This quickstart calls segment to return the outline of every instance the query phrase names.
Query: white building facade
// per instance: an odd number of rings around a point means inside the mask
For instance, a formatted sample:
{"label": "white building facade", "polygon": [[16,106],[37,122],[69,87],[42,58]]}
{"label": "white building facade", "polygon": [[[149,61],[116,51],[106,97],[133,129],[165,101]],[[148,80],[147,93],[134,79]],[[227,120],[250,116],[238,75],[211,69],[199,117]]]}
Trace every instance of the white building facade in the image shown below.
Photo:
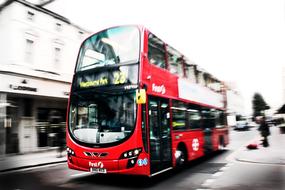
{"label": "white building facade", "polygon": [[283,89],[282,87],[283,97],[283,101],[285,104],[285,65],[282,69],[282,83]]}
{"label": "white building facade", "polygon": [[79,48],[81,43],[91,33],[73,24],[67,19],[55,13],[22,0],[17,0],[5,4],[0,7],[0,89],[0,154],[11,153],[22,153],[35,151],[49,147],[57,146],[56,135],[60,127],[64,127],[66,118],[66,109],[73,72]]}
{"label": "white building facade", "polygon": [[240,92],[236,89],[235,85],[230,83],[227,83],[226,87],[227,107],[227,112],[228,118],[227,116],[228,125],[231,126],[235,126],[236,124],[236,116],[245,116],[245,104],[244,99]]}

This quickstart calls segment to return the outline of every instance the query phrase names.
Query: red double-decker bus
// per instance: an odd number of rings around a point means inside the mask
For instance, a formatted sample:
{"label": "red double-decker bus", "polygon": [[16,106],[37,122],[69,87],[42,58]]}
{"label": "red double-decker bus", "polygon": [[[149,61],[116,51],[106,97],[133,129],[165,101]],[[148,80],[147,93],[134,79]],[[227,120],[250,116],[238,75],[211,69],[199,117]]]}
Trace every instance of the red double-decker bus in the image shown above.
{"label": "red double-decker bus", "polygon": [[82,44],[78,57],[72,84],[68,107],[67,142],[68,168],[98,173],[116,173],[152,176],[184,164],[188,161],[201,157],[208,153],[215,151],[228,144],[228,129],[226,123],[224,111],[225,100],[221,82],[189,61],[186,57],[151,33],[148,29],[141,26],[118,26],[101,31],[87,38]]}

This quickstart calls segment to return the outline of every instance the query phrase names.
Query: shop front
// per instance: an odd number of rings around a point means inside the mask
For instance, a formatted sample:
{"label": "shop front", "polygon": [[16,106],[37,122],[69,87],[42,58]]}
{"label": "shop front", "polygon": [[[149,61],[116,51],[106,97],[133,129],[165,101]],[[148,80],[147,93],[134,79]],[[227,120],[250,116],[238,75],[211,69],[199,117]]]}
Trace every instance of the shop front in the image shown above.
{"label": "shop front", "polygon": [[66,111],[70,86],[70,83],[63,81],[36,77],[4,74],[0,74],[0,134],[1,138],[0,147],[0,154],[22,153],[32,152],[59,146],[59,139],[64,131],[65,127]]}

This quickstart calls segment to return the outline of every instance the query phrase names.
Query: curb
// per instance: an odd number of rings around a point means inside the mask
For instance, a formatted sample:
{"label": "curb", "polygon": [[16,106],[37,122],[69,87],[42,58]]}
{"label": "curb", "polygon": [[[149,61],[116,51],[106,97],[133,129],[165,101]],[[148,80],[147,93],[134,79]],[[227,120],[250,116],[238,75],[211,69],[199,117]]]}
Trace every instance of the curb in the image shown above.
{"label": "curb", "polygon": [[13,171],[25,169],[37,167],[50,165],[63,163],[67,162],[67,160],[63,160],[61,161],[50,162],[48,163],[44,163],[33,165],[19,166],[21,167],[12,168],[1,170],[0,169],[0,173],[10,172]]}
{"label": "curb", "polygon": [[259,164],[270,165],[272,165],[285,166],[285,163],[280,163],[266,162],[261,162],[248,160],[237,158],[234,159],[240,162],[249,163]]}

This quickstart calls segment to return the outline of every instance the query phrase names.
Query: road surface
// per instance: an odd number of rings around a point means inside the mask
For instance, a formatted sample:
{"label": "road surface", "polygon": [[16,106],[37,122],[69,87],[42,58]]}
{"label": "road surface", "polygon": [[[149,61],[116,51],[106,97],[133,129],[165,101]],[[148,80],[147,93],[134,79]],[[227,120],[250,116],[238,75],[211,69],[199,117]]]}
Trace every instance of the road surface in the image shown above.
{"label": "road surface", "polygon": [[120,189],[152,189],[165,190],[169,189],[194,190],[208,190],[212,189],[221,190],[244,190],[248,189],[253,190],[285,190],[285,166],[242,162],[236,160],[234,155],[237,154],[239,149],[244,148],[245,144],[257,137],[258,133],[254,128],[248,131],[231,131],[230,135],[231,143],[226,150],[219,152],[207,157],[191,162],[181,170],[173,170],[154,177],[150,179],[142,177],[118,175],[97,175],[68,169],[66,163],[34,168],[4,173],[0,174],[0,190],[10,190],[57,189],[65,190],[66,189],[83,189],[81,190],[100,189],[105,190],[109,189],[113,190]]}

